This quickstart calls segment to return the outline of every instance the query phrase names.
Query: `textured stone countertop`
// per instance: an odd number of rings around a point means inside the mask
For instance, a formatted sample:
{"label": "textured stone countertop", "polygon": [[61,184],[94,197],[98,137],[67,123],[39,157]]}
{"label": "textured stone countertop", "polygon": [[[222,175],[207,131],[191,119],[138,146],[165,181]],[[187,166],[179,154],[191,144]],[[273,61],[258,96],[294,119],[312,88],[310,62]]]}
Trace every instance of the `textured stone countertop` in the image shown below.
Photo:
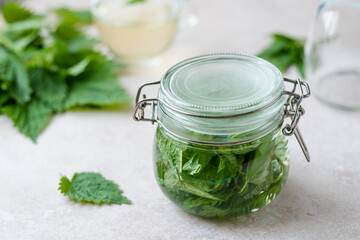
{"label": "textured stone countertop", "polygon": [[[6,116],[0,115],[0,239],[153,239],[360,239],[360,144],[360,113],[335,110],[313,98],[304,103],[306,114],[301,120],[300,127],[312,156],[312,163],[306,162],[294,137],[290,137],[291,167],[289,178],[281,194],[270,205],[251,215],[227,220],[206,220],[188,214],[179,209],[163,195],[154,178],[152,156],[152,143],[155,127],[150,124],[133,122],[130,107],[124,111],[74,111],[56,115],[35,144],[19,133]],[[207,53],[220,52],[231,52],[255,54],[270,42],[269,33],[278,31],[304,37],[317,5],[315,0],[261,0],[212,0],[202,1],[192,1],[196,5],[200,21],[196,27],[181,30],[171,48],[165,53],[163,64],[153,68],[126,74],[119,79],[133,96],[141,83],[158,80],[170,66],[185,58]],[[97,206],[74,203],[61,195],[57,189],[61,173],[69,177],[78,171],[96,171],[119,184],[127,197],[133,201],[132,205],[109,205]],[[76,6],[88,6],[88,1],[34,1],[25,3],[40,12],[47,8],[64,4]],[[293,70],[287,76],[296,76]]]}

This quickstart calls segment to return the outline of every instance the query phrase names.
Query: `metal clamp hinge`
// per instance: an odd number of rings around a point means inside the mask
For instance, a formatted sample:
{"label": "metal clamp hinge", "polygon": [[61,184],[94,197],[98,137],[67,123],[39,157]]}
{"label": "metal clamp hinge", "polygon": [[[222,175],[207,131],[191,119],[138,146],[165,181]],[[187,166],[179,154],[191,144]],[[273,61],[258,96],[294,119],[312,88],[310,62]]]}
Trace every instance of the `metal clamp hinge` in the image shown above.
{"label": "metal clamp hinge", "polygon": [[[133,115],[133,119],[137,121],[149,121],[153,124],[158,121],[157,120],[156,113],[157,99],[146,99],[146,95],[144,93],[143,98],[143,99],[139,101],[135,108],[135,111]],[[147,106],[151,106],[151,116],[150,118],[146,118],[145,115],[145,109]]]}
{"label": "metal clamp hinge", "polygon": [[[136,96],[135,103],[136,104],[134,110],[133,115],[133,119],[137,121],[147,121],[152,123],[153,125],[156,121],[157,123],[156,109],[158,102],[158,98],[146,99],[146,94],[143,94],[142,98],[140,101],[140,97],[142,89],[146,86],[158,84],[160,84],[160,80],[156,82],[146,83],[140,86]],[[151,114],[150,118],[145,117],[145,109],[147,106],[151,106]]]}
{"label": "metal clamp hinge", "polygon": [[307,161],[310,162],[310,157],[309,152],[298,127],[299,119],[300,121],[301,116],[305,114],[305,110],[301,105],[302,99],[310,97],[311,94],[309,85],[305,82],[299,79],[293,80],[285,78],[283,79],[288,82],[293,84],[293,89],[290,91],[284,91],[283,94],[289,96],[285,104],[285,117],[290,117],[291,121],[290,123],[286,124],[282,130],[283,134],[287,136],[294,134],[304,154]]}

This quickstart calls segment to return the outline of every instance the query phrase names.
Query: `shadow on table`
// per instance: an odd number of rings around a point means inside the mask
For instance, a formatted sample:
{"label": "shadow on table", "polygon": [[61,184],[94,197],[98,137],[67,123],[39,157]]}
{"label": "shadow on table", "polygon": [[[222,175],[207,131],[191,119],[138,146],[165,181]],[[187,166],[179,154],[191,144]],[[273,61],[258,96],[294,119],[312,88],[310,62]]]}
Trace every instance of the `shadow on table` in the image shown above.
{"label": "shadow on table", "polygon": [[[224,228],[232,227],[241,228],[249,228],[264,229],[278,226],[280,225],[285,226],[288,224],[315,220],[316,221],[323,217],[324,213],[327,215],[334,211],[341,208],[339,203],[333,201],[331,196],[325,195],[323,191],[316,185],[311,186],[311,188],[307,188],[300,183],[293,179],[288,179],[288,180],[284,188],[278,197],[271,203],[257,212],[236,218],[222,219],[209,219],[199,218],[200,221],[208,224],[212,224],[217,227]],[[183,213],[192,217],[196,217],[189,214]]]}

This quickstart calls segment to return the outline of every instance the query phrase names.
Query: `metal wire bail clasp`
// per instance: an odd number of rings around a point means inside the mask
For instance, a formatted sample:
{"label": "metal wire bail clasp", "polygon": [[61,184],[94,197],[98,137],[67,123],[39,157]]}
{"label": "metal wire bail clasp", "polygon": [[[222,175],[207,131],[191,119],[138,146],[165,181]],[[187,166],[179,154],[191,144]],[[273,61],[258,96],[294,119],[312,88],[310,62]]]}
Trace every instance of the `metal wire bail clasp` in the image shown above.
{"label": "metal wire bail clasp", "polygon": [[[285,125],[282,131],[284,135],[289,136],[294,134],[308,162],[310,161],[310,157],[309,152],[298,128],[298,123],[302,115],[304,115],[305,111],[301,104],[302,100],[311,96],[309,85],[299,79],[294,80],[286,78],[283,80],[293,85],[292,91],[283,91],[281,95],[272,102],[265,106],[256,110],[244,113],[221,116],[212,116],[192,113],[183,111],[172,106],[160,99],[154,98],[147,99],[145,93],[140,101],[142,89],[146,86],[160,84],[160,81],[142,84],[137,93],[134,111],[133,114],[133,119],[137,121],[147,121],[153,124],[156,122],[160,124],[162,123],[158,121],[156,114],[157,113],[156,108],[160,103],[175,112],[193,117],[204,118],[232,118],[250,115],[271,107],[274,104],[284,95],[288,96],[285,106],[284,118],[289,117],[292,121]],[[145,109],[150,105],[151,117],[146,117]],[[199,142],[195,142],[200,144],[213,145],[217,146],[218,144]],[[186,139],[179,136],[175,136],[181,139],[191,142],[194,142],[190,139]],[[242,144],[250,141],[242,141],[230,144]],[[253,141],[259,138],[255,138],[250,140]]]}
{"label": "metal wire bail clasp", "polygon": [[[156,81],[158,82],[154,82],[142,84],[138,90],[136,97],[135,104],[136,104],[133,113],[133,119],[136,121],[150,121],[153,125],[156,121],[157,123],[156,111],[156,107],[158,103],[159,100],[156,98],[146,99],[146,94],[143,94],[142,98],[140,101],[141,92],[143,88],[147,86],[152,85],[160,84],[160,81]],[[149,118],[145,117],[145,109],[147,106],[151,106],[151,115]]]}
{"label": "metal wire bail clasp", "polygon": [[282,131],[284,135],[289,136],[294,134],[305,156],[307,161],[310,162],[310,157],[309,152],[304,141],[300,131],[298,127],[298,123],[301,116],[305,114],[305,110],[301,105],[302,99],[310,97],[311,94],[309,85],[303,81],[299,79],[293,80],[286,78],[284,78],[285,81],[293,84],[293,89],[290,91],[284,91],[283,94],[288,96],[285,106],[285,117],[290,117],[291,123],[285,125]]}

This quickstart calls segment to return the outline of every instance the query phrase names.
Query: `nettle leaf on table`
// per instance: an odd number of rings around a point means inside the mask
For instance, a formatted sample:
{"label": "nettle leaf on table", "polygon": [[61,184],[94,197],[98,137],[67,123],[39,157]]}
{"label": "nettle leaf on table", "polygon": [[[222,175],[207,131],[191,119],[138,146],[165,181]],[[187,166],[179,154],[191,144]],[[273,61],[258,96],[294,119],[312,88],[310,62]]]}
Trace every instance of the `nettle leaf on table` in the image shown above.
{"label": "nettle leaf on table", "polygon": [[61,179],[59,185],[59,189],[64,196],[68,196],[72,200],[79,202],[99,204],[104,204],[102,203],[110,204],[112,203],[121,205],[122,204],[131,204],[131,201],[121,194],[124,192],[112,181],[105,179],[102,175],[98,173],[88,172],[83,172],[81,173],[75,173],[71,180],[64,176]]}

